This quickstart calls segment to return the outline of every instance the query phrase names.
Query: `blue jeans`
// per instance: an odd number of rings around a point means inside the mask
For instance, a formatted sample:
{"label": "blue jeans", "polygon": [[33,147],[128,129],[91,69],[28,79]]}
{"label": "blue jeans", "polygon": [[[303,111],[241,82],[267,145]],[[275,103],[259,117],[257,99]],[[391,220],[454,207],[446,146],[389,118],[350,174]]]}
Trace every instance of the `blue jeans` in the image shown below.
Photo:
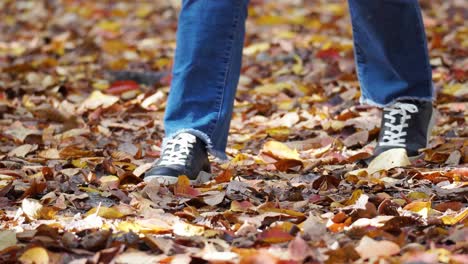
{"label": "blue jeans", "polygon": [[[179,19],[173,77],[165,114],[164,124],[167,140],[182,132],[192,133],[205,141],[211,154],[222,159],[226,158],[225,151],[236,89],[240,74],[245,27],[247,15],[248,0],[184,0]],[[431,70],[429,62],[426,39],[419,6],[417,0],[349,0],[349,7],[351,14],[357,72],[361,87],[361,102],[379,106],[385,106],[399,99],[432,100],[433,95]]]}

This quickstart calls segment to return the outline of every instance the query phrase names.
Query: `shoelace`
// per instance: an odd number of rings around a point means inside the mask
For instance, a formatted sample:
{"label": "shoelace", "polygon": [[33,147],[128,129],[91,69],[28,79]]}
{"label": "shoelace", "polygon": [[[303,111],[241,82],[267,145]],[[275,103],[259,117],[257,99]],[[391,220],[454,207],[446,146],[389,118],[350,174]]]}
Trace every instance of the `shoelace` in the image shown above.
{"label": "shoelace", "polygon": [[[419,112],[417,106],[412,104],[406,103],[396,103],[390,107],[384,108],[384,112],[389,112],[384,115],[385,121],[382,129],[385,129],[382,139],[379,143],[382,146],[388,146],[405,147],[406,141],[405,137],[408,133],[404,130],[408,127],[408,122],[411,118],[411,114]],[[396,115],[400,116],[399,122],[397,122]]]}
{"label": "shoelace", "polygon": [[161,157],[159,161],[159,165],[180,165],[185,166],[190,154],[191,148],[192,150],[196,141],[196,137],[190,134],[186,133],[181,133],[173,139],[168,140],[162,153]]}

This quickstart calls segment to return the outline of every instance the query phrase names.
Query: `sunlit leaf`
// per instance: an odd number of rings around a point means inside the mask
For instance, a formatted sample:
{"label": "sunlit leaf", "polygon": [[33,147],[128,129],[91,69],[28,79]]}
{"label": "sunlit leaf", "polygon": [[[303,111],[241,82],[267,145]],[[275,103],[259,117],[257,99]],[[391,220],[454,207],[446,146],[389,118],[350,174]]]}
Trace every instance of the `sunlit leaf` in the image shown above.
{"label": "sunlit leaf", "polygon": [[184,175],[178,176],[178,180],[174,187],[174,194],[180,196],[193,198],[199,196],[200,192],[194,188],[190,186],[190,181],[188,177]]}
{"label": "sunlit leaf", "polygon": [[27,250],[19,257],[19,261],[21,261],[21,263],[28,264],[49,264],[49,255],[46,249],[42,247],[34,247]]}

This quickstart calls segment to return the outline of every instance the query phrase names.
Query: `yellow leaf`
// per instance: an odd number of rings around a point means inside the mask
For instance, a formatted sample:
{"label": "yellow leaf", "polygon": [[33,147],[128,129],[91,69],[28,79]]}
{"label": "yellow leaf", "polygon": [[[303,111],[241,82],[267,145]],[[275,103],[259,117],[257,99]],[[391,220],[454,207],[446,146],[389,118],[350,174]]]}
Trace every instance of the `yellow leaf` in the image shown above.
{"label": "yellow leaf", "polygon": [[427,218],[431,209],[431,202],[429,201],[427,202],[413,202],[405,206],[404,209],[410,211],[414,212],[426,218]]}
{"label": "yellow leaf", "polygon": [[412,200],[420,200],[429,198],[429,195],[425,194],[427,193],[421,192],[411,192],[406,196]]}
{"label": "yellow leaf", "polygon": [[356,202],[364,192],[362,190],[358,189],[354,191],[348,201],[345,202],[346,207],[347,206],[352,205],[354,205]]}
{"label": "yellow leaf", "polygon": [[49,257],[48,253],[46,249],[41,247],[34,247],[27,250],[23,253],[19,259],[20,262],[24,264],[48,264],[49,262]]}
{"label": "yellow leaf", "polygon": [[87,162],[85,160],[81,159],[75,159],[71,161],[72,165],[77,168],[83,168],[87,167]]}
{"label": "yellow leaf", "polygon": [[270,43],[268,42],[264,42],[260,43],[256,43],[248,46],[244,48],[243,53],[244,55],[248,56],[257,54],[257,53],[265,51],[269,49],[270,47]]}
{"label": "yellow leaf", "polygon": [[99,90],[104,90],[108,89],[110,85],[108,81],[106,80],[98,80],[94,82],[92,86],[93,86],[94,89]]}
{"label": "yellow leaf", "polygon": [[447,94],[454,96],[459,97],[463,96],[468,95],[468,85],[460,83],[455,83],[453,84],[446,84],[442,90],[442,93]]}
{"label": "yellow leaf", "polygon": [[454,216],[452,215],[446,215],[441,218],[442,222],[446,225],[453,225],[457,224],[461,221],[468,216],[468,208],[464,208],[466,209]]}
{"label": "yellow leaf", "polygon": [[117,32],[120,30],[120,24],[118,22],[108,21],[102,21],[96,26],[104,31]]}
{"label": "yellow leaf", "polygon": [[123,218],[125,215],[118,210],[114,208],[104,207],[100,206],[102,207],[97,208],[93,208],[86,213],[87,216],[98,213],[97,214],[98,216],[109,219],[114,219]]}
{"label": "yellow leaf", "polygon": [[144,229],[145,228],[135,222],[123,221],[117,224],[116,228],[119,231],[125,232],[129,232],[131,231],[137,233],[138,233]]}
{"label": "yellow leaf", "polygon": [[276,141],[269,141],[264,144],[264,145],[262,149],[262,152],[266,153],[276,158],[281,159],[286,159],[297,160],[301,161],[301,159],[297,150],[289,148],[288,146],[280,142]]}
{"label": "yellow leaf", "polygon": [[286,127],[274,127],[276,128],[272,128],[266,129],[266,133],[270,136],[276,139],[287,139],[291,131],[290,132],[290,128]]}
{"label": "yellow leaf", "polygon": [[295,54],[294,57],[296,63],[297,64],[293,65],[292,69],[294,73],[294,74],[299,75],[303,74],[304,70],[303,68],[303,64],[302,60],[299,56]]}
{"label": "yellow leaf", "polygon": [[282,91],[286,89],[291,89],[292,87],[292,83],[288,82],[280,82],[278,83],[274,83],[266,84],[259,86],[258,86],[254,89],[255,91],[255,93],[262,94],[271,95],[275,95]]}

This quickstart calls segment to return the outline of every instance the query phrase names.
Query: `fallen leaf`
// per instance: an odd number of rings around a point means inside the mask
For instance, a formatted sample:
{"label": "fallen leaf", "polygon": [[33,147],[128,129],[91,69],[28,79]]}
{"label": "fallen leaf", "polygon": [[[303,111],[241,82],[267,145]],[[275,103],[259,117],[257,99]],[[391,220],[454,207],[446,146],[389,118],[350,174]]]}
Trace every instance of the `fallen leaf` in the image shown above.
{"label": "fallen leaf", "polygon": [[263,145],[262,152],[272,156],[273,157],[278,159],[295,160],[301,161],[299,154],[296,150],[291,149],[286,145],[280,142],[276,141],[269,141]]}
{"label": "fallen leaf", "polygon": [[298,235],[294,239],[288,246],[288,251],[290,259],[297,261],[302,261],[311,254],[311,249],[307,243],[307,242]]}
{"label": "fallen leaf", "polygon": [[9,230],[3,230],[1,231],[0,232],[0,252],[7,248],[8,248],[17,244],[16,233],[15,231]]}
{"label": "fallen leaf", "polygon": [[41,216],[42,210],[44,206],[38,201],[33,199],[27,198],[22,200],[21,208],[29,220],[36,220],[40,218],[41,218]]}
{"label": "fallen leaf", "polygon": [[18,157],[23,158],[28,154],[31,152],[36,150],[38,146],[37,145],[25,144],[14,149],[8,153],[8,156],[13,157]]}
{"label": "fallen leaf", "polygon": [[426,218],[429,216],[431,209],[431,201],[425,202],[416,201],[408,204],[402,209],[407,210],[416,213]]}
{"label": "fallen leaf", "polygon": [[442,222],[446,225],[455,225],[459,223],[468,216],[468,208],[465,208],[463,211],[455,215],[445,215],[441,217]]}
{"label": "fallen leaf", "polygon": [[174,194],[180,196],[192,198],[199,196],[201,193],[197,190],[194,188],[190,186],[190,181],[188,177],[184,175],[178,176],[178,180],[174,187]]}
{"label": "fallen leaf", "polygon": [[398,254],[400,251],[400,247],[393,242],[389,241],[378,241],[371,238],[365,235],[360,241],[356,249],[356,250],[360,255],[362,259],[368,259],[378,257],[386,257]]}
{"label": "fallen leaf", "polygon": [[139,85],[137,82],[130,80],[124,80],[120,81],[116,81],[112,83],[110,87],[105,92],[113,95],[119,95],[126,92],[139,89]]}
{"label": "fallen leaf", "polygon": [[280,243],[286,242],[294,239],[294,236],[290,234],[290,232],[293,226],[294,225],[288,222],[286,222],[282,223],[282,224],[267,228],[267,229],[258,235],[257,239],[262,242],[271,244]]}
{"label": "fallen leaf", "polygon": [[379,171],[393,169],[391,168],[402,167],[407,166],[411,164],[408,157],[405,149],[401,148],[396,148],[385,151],[373,159],[369,165],[367,169],[368,173],[372,174]]}
{"label": "fallen leaf", "polygon": [[126,215],[124,214],[115,208],[112,208],[100,206],[101,207],[93,208],[86,213],[87,216],[94,215],[95,215],[108,219],[119,219],[124,217]]}
{"label": "fallen leaf", "polygon": [[49,264],[49,256],[48,252],[45,248],[41,247],[34,247],[27,250],[19,257],[19,261],[24,264]]}
{"label": "fallen leaf", "polygon": [[89,97],[81,103],[81,104],[78,109],[78,112],[81,113],[85,112],[85,111],[97,109],[98,107],[107,108],[119,101],[119,98],[115,96],[103,94],[101,91],[93,91]]}
{"label": "fallen leaf", "polygon": [[194,225],[183,221],[179,221],[174,225],[173,230],[174,234],[181,236],[185,236],[189,237],[194,236],[199,236],[203,234],[205,230],[206,229],[202,226]]}
{"label": "fallen leaf", "polygon": [[204,193],[202,198],[205,203],[212,206],[215,206],[223,202],[225,196],[225,192],[215,191],[210,191]]}

